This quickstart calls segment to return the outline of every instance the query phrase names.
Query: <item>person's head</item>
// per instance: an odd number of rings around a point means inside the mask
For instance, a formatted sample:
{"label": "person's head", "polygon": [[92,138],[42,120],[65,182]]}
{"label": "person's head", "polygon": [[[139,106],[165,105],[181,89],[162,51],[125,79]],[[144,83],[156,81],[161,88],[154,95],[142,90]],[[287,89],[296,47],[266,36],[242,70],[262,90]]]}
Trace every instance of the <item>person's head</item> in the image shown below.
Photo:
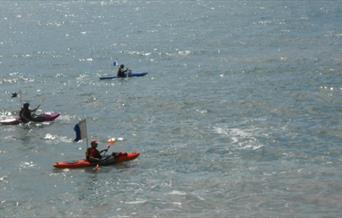
{"label": "person's head", "polygon": [[91,146],[92,148],[96,148],[98,144],[96,140],[92,140],[94,141],[91,141]]}
{"label": "person's head", "polygon": [[124,68],[124,65],[122,64],[121,63],[120,68]]}
{"label": "person's head", "polygon": [[29,103],[24,103],[23,106],[25,108],[29,108]]}

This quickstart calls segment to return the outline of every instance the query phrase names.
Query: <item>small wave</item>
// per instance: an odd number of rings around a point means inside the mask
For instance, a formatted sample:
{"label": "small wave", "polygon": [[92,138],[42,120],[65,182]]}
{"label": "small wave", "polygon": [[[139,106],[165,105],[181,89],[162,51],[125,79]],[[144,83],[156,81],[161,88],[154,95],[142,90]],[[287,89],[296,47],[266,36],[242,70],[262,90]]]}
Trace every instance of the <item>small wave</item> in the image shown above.
{"label": "small wave", "polygon": [[147,52],[133,51],[128,51],[127,53],[130,55],[147,56],[149,56],[153,53],[150,52]]}
{"label": "small wave", "polygon": [[169,57],[181,56],[185,57],[183,56],[187,56],[191,55],[192,52],[189,50],[179,50],[177,48],[175,52],[166,52],[162,55],[170,56]]}
{"label": "small wave", "polygon": [[3,78],[5,79],[0,80],[0,84],[6,84],[7,83],[12,84],[17,83],[18,79],[9,79]]}
{"label": "small wave", "polygon": [[32,126],[40,128],[42,128],[46,126],[49,126],[53,124],[52,122],[47,121],[45,122],[36,123],[32,122],[31,124],[31,122],[26,125],[27,127]]}
{"label": "small wave", "polygon": [[81,58],[80,57],[79,62],[93,62],[94,61],[93,58]]}
{"label": "small wave", "polygon": [[207,114],[208,112],[208,110],[206,109],[195,109],[195,111],[201,114]]}
{"label": "small wave", "polygon": [[264,145],[260,143],[254,135],[256,131],[256,129],[248,130],[244,130],[237,128],[227,128],[215,127],[214,130],[216,133],[222,135],[227,136],[231,138],[233,144],[237,145],[241,149],[248,149],[255,150],[259,149],[264,146]]}
{"label": "small wave", "polygon": [[172,191],[167,194],[172,195],[179,195],[183,196],[187,195],[187,193],[175,190]]}
{"label": "small wave", "polygon": [[29,161],[27,162],[21,162],[20,164],[20,168],[22,169],[34,167],[37,165],[32,161]]}
{"label": "small wave", "polygon": [[61,143],[59,142],[66,143],[71,143],[72,141],[72,139],[65,136],[61,136],[55,135],[48,133],[42,138],[48,141],[50,141],[56,143]]}
{"label": "small wave", "polygon": [[182,206],[182,203],[180,202],[172,202],[172,204],[178,206]]}
{"label": "small wave", "polygon": [[80,74],[76,79],[77,81],[81,81],[87,78],[89,76],[85,74]]}
{"label": "small wave", "polygon": [[[147,51],[126,51],[124,52],[130,55],[133,55],[145,57],[152,56],[158,56],[175,57],[183,57],[191,55],[193,52],[189,50],[183,50],[175,49],[175,51],[168,51],[162,52],[155,49],[154,50],[153,52]],[[123,51],[122,53],[124,53]]]}
{"label": "small wave", "polygon": [[135,200],[137,201],[133,201],[125,202],[125,204],[129,204],[134,205],[139,204],[143,204],[147,202],[146,200]]}
{"label": "small wave", "polygon": [[13,78],[3,78],[0,80],[0,84],[7,84],[5,83],[13,84],[18,83],[20,81],[28,82],[30,83],[35,81],[34,79],[30,78],[28,78],[22,75],[17,72],[12,72],[14,73],[9,73],[9,76]]}
{"label": "small wave", "polygon": [[64,114],[60,116],[59,115],[58,119],[64,121],[71,121],[77,119],[77,116],[73,115],[66,115],[68,114],[64,115]]}
{"label": "small wave", "polygon": [[1,111],[0,114],[0,119],[9,119],[14,118],[12,112],[8,111]]}
{"label": "small wave", "polygon": [[48,135],[47,133],[44,137],[44,139],[52,140],[55,140],[57,136],[53,135],[48,133]]}
{"label": "small wave", "polygon": [[329,91],[333,91],[342,90],[342,87],[340,88],[335,87],[331,86],[320,86],[321,91],[322,90]]}
{"label": "small wave", "polygon": [[0,182],[4,183],[8,183],[7,176],[2,176],[4,177],[0,177]]}
{"label": "small wave", "polygon": [[[54,21],[56,22],[48,22],[44,25],[46,26],[50,26],[61,27],[63,24],[64,26],[64,21],[60,22]],[[41,26],[43,24],[41,23],[37,24]]]}
{"label": "small wave", "polygon": [[177,52],[179,55],[183,56],[187,56],[191,54],[191,51],[189,50],[185,50],[183,51],[181,50]]}

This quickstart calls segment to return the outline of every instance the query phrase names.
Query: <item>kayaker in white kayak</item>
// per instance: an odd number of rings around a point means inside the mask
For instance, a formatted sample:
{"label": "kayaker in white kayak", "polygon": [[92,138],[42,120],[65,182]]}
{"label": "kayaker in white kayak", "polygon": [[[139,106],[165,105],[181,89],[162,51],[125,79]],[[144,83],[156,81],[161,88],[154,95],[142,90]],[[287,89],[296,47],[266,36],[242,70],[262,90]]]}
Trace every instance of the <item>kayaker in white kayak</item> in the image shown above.
{"label": "kayaker in white kayak", "polygon": [[21,109],[19,113],[20,119],[21,117],[22,122],[26,123],[30,121],[34,121],[34,118],[32,114],[34,112],[41,106],[39,105],[34,109],[29,109],[29,103],[24,103],[22,108]]}

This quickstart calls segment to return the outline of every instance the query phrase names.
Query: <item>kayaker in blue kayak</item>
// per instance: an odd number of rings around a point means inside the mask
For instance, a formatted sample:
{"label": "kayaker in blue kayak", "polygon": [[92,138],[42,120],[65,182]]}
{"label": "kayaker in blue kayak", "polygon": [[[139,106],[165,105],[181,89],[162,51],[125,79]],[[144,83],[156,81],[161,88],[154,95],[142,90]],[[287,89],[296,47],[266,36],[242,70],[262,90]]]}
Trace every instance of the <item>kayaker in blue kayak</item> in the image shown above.
{"label": "kayaker in blue kayak", "polygon": [[34,121],[35,118],[33,117],[32,113],[36,111],[40,106],[39,104],[35,109],[29,109],[29,103],[24,103],[22,108],[21,109],[19,113],[19,115],[23,123],[26,123],[30,121]]}
{"label": "kayaker in blue kayak", "polygon": [[126,68],[122,63],[118,69],[117,73],[117,77],[124,78],[122,77],[127,77],[130,72],[131,71],[127,68]]}

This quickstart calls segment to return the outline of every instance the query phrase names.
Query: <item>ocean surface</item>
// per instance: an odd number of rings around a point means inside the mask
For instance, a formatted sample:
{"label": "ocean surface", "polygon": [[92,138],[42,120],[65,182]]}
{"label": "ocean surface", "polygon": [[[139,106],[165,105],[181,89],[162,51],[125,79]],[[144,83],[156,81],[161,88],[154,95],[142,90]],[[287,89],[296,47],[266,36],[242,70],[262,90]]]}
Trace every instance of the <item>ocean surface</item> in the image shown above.
{"label": "ocean surface", "polygon": [[[29,102],[32,108],[41,104],[38,113],[54,111],[62,114],[55,122],[14,126],[0,126],[0,217],[111,217],[116,218],[179,217],[212,218],[235,217],[301,217],[306,218],[341,217],[342,211],[342,0],[138,0],[68,1],[2,0],[0,6],[0,119],[5,119],[18,113],[22,103]],[[124,137],[112,147],[111,151],[141,152],[140,157],[133,161],[100,169],[56,170],[52,164],[57,161],[83,159],[87,141],[73,143],[75,135],[72,127],[82,119],[87,119],[89,141],[96,138],[100,143],[99,148],[105,148],[107,139],[113,137]],[[115,74],[114,60],[135,71],[148,72],[146,77],[100,81],[99,76]],[[11,98],[12,93],[18,93],[19,97]]]}

